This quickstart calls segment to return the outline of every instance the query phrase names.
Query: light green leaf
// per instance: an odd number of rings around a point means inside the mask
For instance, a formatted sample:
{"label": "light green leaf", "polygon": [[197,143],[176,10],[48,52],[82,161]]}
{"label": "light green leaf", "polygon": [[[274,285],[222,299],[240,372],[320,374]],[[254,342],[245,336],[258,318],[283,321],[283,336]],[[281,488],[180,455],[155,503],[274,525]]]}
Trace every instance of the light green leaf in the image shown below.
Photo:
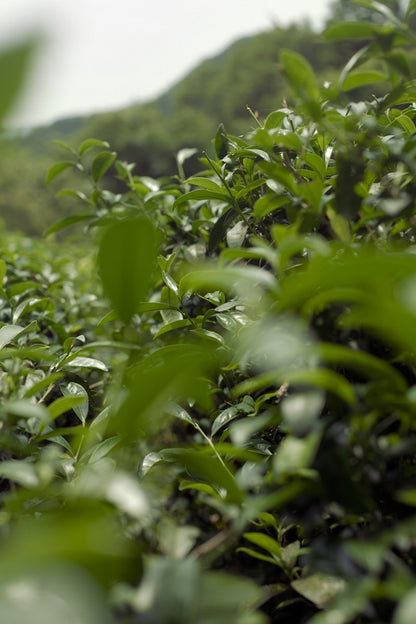
{"label": "light green leaf", "polygon": [[295,392],[284,398],[281,404],[281,412],[284,424],[290,433],[296,436],[302,436],[310,431],[318,419],[325,403],[325,393],[318,389],[312,389]]}
{"label": "light green leaf", "polygon": [[188,184],[216,192],[223,194],[225,189],[224,189],[216,182],[210,178],[198,176],[194,176],[190,178],[188,178],[185,182]]}
{"label": "light green leaf", "polygon": [[416,589],[413,589],[408,592],[405,595],[400,601],[397,608],[394,613],[393,620],[392,619],[393,624],[414,624],[416,608]]}
{"label": "light green leaf", "polygon": [[62,172],[67,169],[76,167],[76,163],[72,161],[61,161],[51,166],[47,173],[45,182],[48,184],[54,179]]}
{"label": "light green leaf", "polygon": [[331,25],[324,33],[325,39],[329,41],[337,41],[345,39],[370,39],[374,37],[374,28],[372,24],[364,22],[353,21],[355,22],[342,22]]}
{"label": "light green leaf", "polygon": [[342,215],[336,212],[330,205],[327,209],[327,215],[332,229],[338,238],[342,241],[348,243],[351,239],[351,233],[349,221]]}
{"label": "light green leaf", "polygon": [[232,200],[225,190],[223,191],[214,191],[205,189],[203,190],[197,190],[191,191],[182,195],[176,199],[174,203],[174,207],[177,207],[188,201],[195,200],[217,200],[228,203]]}
{"label": "light green leaf", "polygon": [[60,388],[62,393],[65,397],[71,398],[76,398],[79,400],[73,404],[72,408],[75,413],[81,422],[85,423],[88,415],[89,407],[89,398],[88,394],[86,390],[80,383],[72,382],[64,383],[60,384]]}
{"label": "light green leaf", "polygon": [[279,559],[281,559],[282,551],[281,546],[273,539],[264,533],[254,532],[249,533],[244,533],[243,537],[254,544],[262,548]]}
{"label": "light green leaf", "polygon": [[110,146],[108,142],[106,141],[102,141],[94,138],[91,138],[84,140],[81,144],[78,150],[79,155],[81,156],[86,152],[92,148],[94,147],[98,147],[109,148]]}
{"label": "light green leaf", "polygon": [[16,325],[11,324],[9,325],[5,325],[0,328],[0,350],[7,344],[13,340],[18,336],[25,331],[26,328]]}
{"label": "light green leaf", "polygon": [[379,82],[383,82],[387,81],[388,77],[383,73],[378,71],[372,70],[356,70],[350,72],[345,78],[342,84],[343,91],[348,91],[365,85]]}
{"label": "light green leaf", "polygon": [[25,461],[15,460],[11,460],[9,461],[4,461],[0,462],[0,476],[4,479],[9,479],[28,489],[35,488],[39,485],[39,479],[34,465]]}
{"label": "light green leaf", "polygon": [[120,442],[120,437],[116,435],[102,441],[94,447],[88,461],[89,464],[93,464],[109,454]]}
{"label": "light green leaf", "polygon": [[282,50],[280,53],[280,60],[283,66],[285,75],[290,85],[295,93],[308,107],[308,109],[314,118],[319,116],[320,110],[320,94],[315,75],[311,66],[307,60],[298,53],[291,50]]}
{"label": "light green leaf", "polygon": [[185,161],[193,156],[198,152],[198,148],[184,148],[178,151],[177,156],[176,155],[178,165],[182,166]]}
{"label": "light green leaf", "polygon": [[43,405],[29,401],[29,400],[20,399],[18,400],[10,401],[5,403],[1,408],[7,413],[19,417],[29,419],[34,419],[43,422],[48,422],[49,417],[47,408]]}
{"label": "light green leaf", "polygon": [[65,366],[66,368],[70,367],[75,368],[86,368],[98,370],[106,372],[108,369],[104,362],[95,358],[79,356],[73,358],[66,361]]}
{"label": "light green leaf", "polygon": [[280,444],[274,457],[273,464],[274,471],[277,475],[286,474],[293,474],[299,471],[310,467],[315,457],[321,438],[321,432],[319,430],[311,432],[307,437],[300,439],[288,435]]}
{"label": "light green leaf", "polygon": [[85,214],[79,214],[64,218],[56,222],[45,231],[44,236],[47,236],[55,232],[57,232],[77,223],[90,220],[97,216],[93,213],[87,213]]}
{"label": "light green leaf", "polygon": [[54,401],[48,406],[48,410],[50,414],[50,419],[53,420],[62,414],[78,406],[84,402],[84,397],[76,396],[64,396],[60,397]]}
{"label": "light green leaf", "polygon": [[316,573],[306,577],[292,581],[291,585],[297,592],[317,606],[320,609],[324,609],[327,604],[337,595],[343,592],[346,587],[346,583],[344,579],[320,573]]}

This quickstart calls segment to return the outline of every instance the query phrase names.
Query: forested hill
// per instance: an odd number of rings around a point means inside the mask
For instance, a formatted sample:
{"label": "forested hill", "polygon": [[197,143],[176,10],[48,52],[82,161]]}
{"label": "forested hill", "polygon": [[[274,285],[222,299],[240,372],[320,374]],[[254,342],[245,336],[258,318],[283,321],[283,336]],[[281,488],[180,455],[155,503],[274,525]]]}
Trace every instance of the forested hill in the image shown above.
{"label": "forested hill", "polygon": [[40,127],[14,140],[2,150],[6,153],[0,164],[0,211],[9,228],[25,230],[28,234],[39,234],[59,216],[74,209],[70,199],[56,201],[53,188],[45,188],[45,173],[52,163],[66,157],[54,141],[61,140],[75,146],[85,138],[94,137],[108,141],[121,159],[136,163],[136,174],[158,177],[175,173],[175,152],[184,147],[195,147],[199,150],[210,149],[210,141],[219,123],[224,123],[228,131],[234,133],[247,130],[253,122],[247,110],[247,105],[262,118],[275,109],[281,107],[287,94],[283,77],[278,68],[279,49],[285,48],[294,49],[306,57],[322,80],[331,78],[351,54],[351,43],[345,45],[324,43],[321,36],[305,23],[284,28],[278,27],[237,41],[216,57],[205,60],[175,85],[154,101],[135,105],[122,110],[61,120],[46,127]]}

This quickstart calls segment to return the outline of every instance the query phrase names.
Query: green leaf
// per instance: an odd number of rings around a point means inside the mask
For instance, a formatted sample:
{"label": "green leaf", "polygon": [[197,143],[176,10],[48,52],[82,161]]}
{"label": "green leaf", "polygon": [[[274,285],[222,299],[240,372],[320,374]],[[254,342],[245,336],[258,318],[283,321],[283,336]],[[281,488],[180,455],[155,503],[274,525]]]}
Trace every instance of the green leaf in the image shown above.
{"label": "green leaf", "polygon": [[408,58],[404,52],[394,50],[384,56],[385,61],[394,69],[407,78],[410,78],[412,74],[412,69]]}
{"label": "green leaf", "polygon": [[245,413],[245,414],[253,412],[254,407],[241,402],[236,405],[231,406],[218,414],[214,421],[212,425],[211,432],[212,437],[222,428],[227,425],[240,415]]}
{"label": "green leaf", "polygon": [[277,475],[294,474],[310,467],[316,455],[321,438],[321,432],[318,430],[311,432],[307,437],[301,439],[290,436],[288,436],[280,443],[273,460],[273,469]]}
{"label": "green leaf", "polygon": [[0,476],[4,479],[9,479],[28,489],[35,488],[39,485],[39,478],[36,471],[36,467],[32,464],[24,461],[14,460],[6,461],[8,460],[0,462]]}
{"label": "green leaf", "polygon": [[188,201],[193,200],[218,200],[222,202],[230,202],[231,198],[224,189],[224,191],[212,191],[207,189],[205,190],[199,190],[191,191],[182,195],[176,199],[174,203],[174,207],[177,207]]}
{"label": "green leaf", "polygon": [[406,15],[406,19],[409,19],[413,14],[416,10],[416,0],[409,0],[409,3],[407,7]]}
{"label": "green leaf", "polygon": [[254,214],[257,220],[260,220],[272,212],[284,206],[289,203],[289,196],[279,196],[274,193],[267,193],[259,198],[256,202],[254,206]]}
{"label": "green leaf", "polygon": [[228,140],[227,140],[225,128],[223,123],[220,123],[217,130],[214,141],[215,151],[218,159],[220,160],[226,156],[228,151]]}
{"label": "green leaf", "polygon": [[275,559],[274,559],[270,556],[265,555],[259,552],[249,548],[244,547],[240,547],[236,549],[236,552],[242,552],[254,558],[259,560],[264,561],[273,565],[279,565],[279,562]]}
{"label": "green leaf", "polygon": [[67,169],[76,167],[76,163],[72,161],[63,161],[56,163],[49,168],[45,181],[47,185],[54,179],[62,172]]}
{"label": "green leaf", "polygon": [[170,401],[166,409],[167,413],[173,416],[194,426],[195,422],[191,415],[183,408],[179,405]]}
{"label": "green leaf", "polygon": [[94,181],[97,182],[99,181],[114,162],[117,156],[118,155],[114,152],[105,151],[98,154],[94,159],[91,165],[91,175]]}
{"label": "green leaf", "polygon": [[190,319],[178,319],[163,325],[155,335],[154,338],[156,338],[171,331],[194,325]]}
{"label": "green leaf", "polygon": [[165,310],[178,310],[175,306],[171,304],[162,302],[144,302],[139,304],[138,309],[138,313],[142,313]]}
{"label": "green leaf", "polygon": [[0,53],[0,79],[1,83],[0,98],[0,125],[2,124],[5,117],[11,110],[23,86],[29,67],[31,58],[36,50],[38,43],[34,40],[28,40],[13,46],[5,50]]}
{"label": "green leaf", "polygon": [[311,602],[320,609],[324,609],[329,602],[336,596],[344,591],[346,587],[346,583],[344,579],[320,573],[316,573],[306,577],[291,582],[291,585],[298,593]]}
{"label": "green leaf", "polygon": [[351,238],[351,233],[349,221],[342,215],[336,212],[332,207],[328,206],[327,209],[327,215],[332,229],[338,238],[342,241],[346,243],[350,242]]}
{"label": "green leaf", "polygon": [[321,342],[318,347],[319,355],[325,362],[340,365],[354,369],[363,373],[376,382],[380,382],[385,387],[390,384],[392,391],[400,393],[406,392],[407,388],[407,383],[402,374],[387,362],[367,352],[349,348],[347,346]]}
{"label": "green leaf", "polygon": [[[280,133],[276,136],[277,144],[276,146],[279,151],[290,150],[300,153],[302,152],[303,146],[302,142],[299,136],[295,133],[291,133],[283,134]],[[263,160],[268,160],[270,159],[263,158]]]}
{"label": "green leaf", "polygon": [[304,154],[303,158],[306,164],[310,166],[315,172],[317,172],[321,180],[324,181],[326,176],[326,170],[327,170],[324,159],[316,153],[308,151]]}
{"label": "green leaf", "polygon": [[374,38],[374,26],[370,23],[354,21],[355,22],[343,22],[334,24],[324,31],[324,36],[327,41],[337,41],[345,39],[369,39]]}
{"label": "green leaf", "polygon": [[76,151],[67,143],[61,140],[55,139],[53,142],[60,147],[72,153],[72,154],[76,154]]}
{"label": "green leaf", "polygon": [[378,71],[372,70],[357,70],[355,71],[351,71],[346,77],[342,84],[342,90],[347,91],[369,84],[380,82],[385,82],[389,78],[383,73]]}
{"label": "green leaf", "polygon": [[7,344],[13,340],[18,336],[25,331],[26,328],[22,327],[18,325],[14,325],[10,324],[11,325],[5,325],[0,328],[0,350]]}
{"label": "green leaf", "polygon": [[43,405],[23,399],[6,402],[1,408],[7,413],[21,418],[32,419],[42,422],[47,422],[49,418],[47,408]]}
{"label": "green leaf", "polygon": [[79,402],[75,402],[71,407],[81,422],[85,423],[88,416],[89,408],[89,396],[85,388],[80,384],[72,381],[70,382],[60,384],[60,389],[64,397],[68,397],[77,398]]}
{"label": "green leaf", "polygon": [[266,289],[275,288],[276,284],[275,279],[271,273],[253,267],[247,266],[243,269],[239,267],[235,267],[225,268],[220,271],[214,268],[207,266],[206,268],[193,271],[184,276],[180,282],[178,294],[181,298],[189,292],[212,292],[218,290],[222,290],[225,292],[247,292],[247,297],[261,286]]}
{"label": "green leaf", "polygon": [[233,475],[225,464],[219,460],[218,456],[210,456],[199,452],[195,449],[170,448],[163,451],[163,457],[165,460],[177,463],[183,466],[187,472],[209,484],[215,486],[225,500],[239,504],[243,502],[243,495]]}
{"label": "green leaf", "polygon": [[321,368],[312,369],[296,370],[287,373],[286,380],[289,383],[309,385],[324,389],[336,395],[350,405],[356,404],[356,397],[352,386],[344,377],[333,371]]}
{"label": "green leaf", "polygon": [[237,210],[233,207],[231,207],[218,219],[212,228],[210,234],[208,244],[208,251],[211,252],[215,250],[218,246],[224,239],[227,231],[229,227],[234,220],[238,215]]}
{"label": "green leaf", "polygon": [[[279,164],[270,163],[262,162],[258,164],[259,170],[263,172],[267,176],[271,179],[277,182],[289,191],[291,194],[296,195],[297,193],[297,181],[293,173],[283,166]],[[271,190],[275,190],[274,188]]]}
{"label": "green leaf", "polygon": [[[404,129],[408,136],[411,136],[415,131],[416,133],[416,127],[413,121],[408,115],[403,114],[396,117],[395,122],[399,124]],[[405,198],[407,199],[408,203],[410,202],[410,197]]]}
{"label": "green leaf", "polygon": [[284,424],[290,433],[296,436],[303,436],[312,430],[319,417],[325,402],[325,393],[318,389],[312,389],[296,392],[283,399],[281,406],[281,412]]}
{"label": "green leaf", "polygon": [[98,147],[109,148],[110,146],[108,142],[106,141],[99,140],[94,138],[91,138],[84,140],[81,144],[78,150],[79,155],[81,156],[86,152],[92,148],[94,147]]}
{"label": "green leaf", "polygon": [[324,186],[322,181],[318,179],[309,182],[305,182],[298,184],[297,191],[298,195],[304,199],[311,207],[315,212],[318,212],[320,208],[322,194],[324,189]]}
{"label": "green leaf", "polygon": [[412,624],[414,623],[416,607],[416,589],[412,589],[408,591],[400,601],[394,613],[393,620],[392,619],[393,624]]}
{"label": "green leaf", "polygon": [[94,447],[88,461],[89,464],[93,464],[109,454],[113,450],[117,447],[120,441],[120,437],[116,435],[102,441]]}
{"label": "green leaf", "polygon": [[265,122],[264,127],[266,130],[279,129],[286,118],[288,111],[284,110],[277,110],[269,114]]}
{"label": "green leaf", "polygon": [[249,533],[244,533],[243,537],[254,544],[262,548],[279,559],[281,559],[282,551],[281,547],[275,540],[268,536],[262,533],[256,532],[251,532]]}
{"label": "green leaf", "polygon": [[320,94],[315,75],[311,66],[305,58],[296,52],[289,50],[282,50],[280,53],[280,60],[282,64],[285,75],[291,87],[295,93],[307,106],[309,111],[314,118],[319,117],[320,109],[319,98],[320,100]]}
{"label": "green leaf", "polygon": [[106,372],[108,369],[104,362],[95,358],[81,356],[77,356],[72,358],[65,361],[65,367],[81,368],[85,368],[98,370]]}
{"label": "green leaf", "polygon": [[117,311],[121,319],[126,323],[130,321],[133,315],[137,310],[140,302],[146,299],[156,265],[157,243],[157,238],[155,230],[150,220],[141,216],[117,221],[107,228],[101,240],[98,257],[98,266],[105,293],[110,300],[113,308]]}
{"label": "green leaf", "polygon": [[86,213],[84,214],[79,214],[64,218],[58,221],[51,226],[45,231],[44,236],[47,236],[55,232],[61,231],[61,230],[65,229],[70,226],[81,222],[91,220],[97,216],[93,213]]}
{"label": "green leaf", "polygon": [[200,176],[194,176],[187,179],[186,182],[188,184],[216,192],[220,193],[224,193],[224,189],[217,183],[212,179]]}
{"label": "green leaf", "polygon": [[198,152],[198,148],[184,148],[180,150],[179,151],[176,156],[177,162],[179,166],[182,166],[185,161],[193,156]]}
{"label": "green leaf", "polygon": [[6,262],[2,259],[0,259],[0,287],[1,287],[4,281],[7,271],[7,267]]}
{"label": "green leaf", "polygon": [[48,406],[48,410],[50,414],[50,419],[53,420],[62,414],[70,410],[74,409],[74,407],[81,405],[85,400],[83,396],[64,396],[58,398],[54,401]]}
{"label": "green leaf", "polygon": [[356,539],[346,542],[346,549],[348,553],[359,565],[375,574],[381,573],[385,560],[390,554],[388,546],[383,539],[378,540],[374,539]]}
{"label": "green leaf", "polygon": [[73,197],[84,202],[88,202],[88,199],[85,193],[80,192],[73,189],[64,188],[57,192],[55,195],[56,198],[65,197]]}
{"label": "green leaf", "polygon": [[271,414],[267,412],[259,416],[253,416],[249,418],[244,418],[232,423],[230,427],[230,435],[233,445],[242,447],[246,445],[255,433],[257,433],[269,427],[275,426],[277,423],[277,418]]}

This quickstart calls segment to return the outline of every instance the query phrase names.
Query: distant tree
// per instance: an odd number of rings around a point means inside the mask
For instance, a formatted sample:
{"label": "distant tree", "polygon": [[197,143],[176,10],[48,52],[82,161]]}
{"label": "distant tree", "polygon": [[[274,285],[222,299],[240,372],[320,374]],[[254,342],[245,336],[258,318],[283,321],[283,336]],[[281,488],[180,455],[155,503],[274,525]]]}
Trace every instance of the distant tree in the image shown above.
{"label": "distant tree", "polygon": [[[327,22],[328,25],[340,21],[369,21],[377,23],[382,23],[384,20],[383,16],[377,12],[355,3],[353,0],[333,0],[330,4],[329,15]],[[401,0],[387,0],[384,4],[398,17],[403,17],[404,10],[408,3]]]}

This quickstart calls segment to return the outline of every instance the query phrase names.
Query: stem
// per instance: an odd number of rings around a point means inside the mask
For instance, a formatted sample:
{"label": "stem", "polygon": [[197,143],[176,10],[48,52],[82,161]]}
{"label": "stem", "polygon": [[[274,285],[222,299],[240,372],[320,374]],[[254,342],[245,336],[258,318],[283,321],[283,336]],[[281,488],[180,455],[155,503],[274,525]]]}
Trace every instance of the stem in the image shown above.
{"label": "stem", "polygon": [[229,469],[218,452],[212,440],[203,430],[197,422],[194,422],[194,425],[198,432],[201,434],[213,451],[215,455],[229,475],[232,479],[234,479],[234,475],[233,474]]}
{"label": "stem", "polygon": [[203,152],[213,170],[219,178],[231,199],[232,204],[234,208],[238,213],[250,232],[254,234],[256,233],[254,228],[247,219],[231,191],[231,190],[225,178],[215,165],[206,152]]}
{"label": "stem", "polygon": [[251,108],[247,105],[246,104],[246,108],[247,110],[260,128],[262,128],[263,127],[258,118],[258,117]]}

